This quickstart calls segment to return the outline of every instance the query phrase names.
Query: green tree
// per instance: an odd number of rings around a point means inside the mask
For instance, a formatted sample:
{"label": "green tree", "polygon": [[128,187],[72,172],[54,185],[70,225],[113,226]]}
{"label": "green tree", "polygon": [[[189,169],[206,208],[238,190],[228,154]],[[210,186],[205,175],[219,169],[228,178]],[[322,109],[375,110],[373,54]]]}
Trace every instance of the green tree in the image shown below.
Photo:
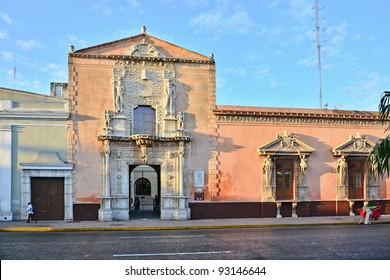
{"label": "green tree", "polygon": [[[390,154],[390,134],[387,132],[390,130],[390,126],[389,124],[385,131],[388,134],[383,138],[378,140],[371,152],[369,156],[369,164],[374,168],[371,168],[372,175],[382,177],[382,179],[385,174],[390,175],[390,168],[389,164]],[[390,91],[384,91],[381,97],[379,105],[379,118],[382,123],[383,124],[388,122],[390,113]]]}

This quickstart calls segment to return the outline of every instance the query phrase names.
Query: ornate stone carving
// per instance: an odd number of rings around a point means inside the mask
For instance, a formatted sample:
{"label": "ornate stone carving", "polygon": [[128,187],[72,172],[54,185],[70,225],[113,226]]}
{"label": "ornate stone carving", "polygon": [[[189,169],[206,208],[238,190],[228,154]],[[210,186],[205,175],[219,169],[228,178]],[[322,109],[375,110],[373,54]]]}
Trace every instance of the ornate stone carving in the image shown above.
{"label": "ornate stone carving", "polygon": [[273,164],[272,159],[270,155],[268,155],[264,158],[263,163],[263,187],[270,187],[271,185],[272,172],[273,168]]}
{"label": "ornate stone carving", "polygon": [[348,119],[326,118],[304,117],[276,116],[277,117],[268,116],[247,116],[225,115],[217,115],[217,122],[238,122],[261,123],[266,123],[289,124],[294,124],[317,125],[327,125],[358,126],[383,126],[383,124],[375,119]]}
{"label": "ornate stone carving", "polygon": [[175,113],[175,108],[176,90],[176,84],[174,80],[169,79],[167,80],[166,81],[166,107],[165,105],[166,111],[166,115],[169,116],[173,116]]}
{"label": "ornate stone carving", "polygon": [[346,161],[345,157],[343,154],[337,161],[337,184],[340,186],[345,186],[346,182],[345,183],[346,177],[347,164]]}
{"label": "ornate stone carving", "polygon": [[148,57],[165,57],[165,55],[158,50],[153,44],[147,42],[145,37],[139,42],[135,43],[126,53],[125,51],[125,55],[135,56]]}
{"label": "ornate stone carving", "polygon": [[286,130],[281,134],[277,134],[275,139],[266,144],[262,146],[257,150],[260,155],[269,155],[267,154],[276,155],[295,155],[299,156],[304,155],[308,155],[315,150],[314,149],[299,139],[293,133],[289,134]]}
{"label": "ornate stone carving", "polygon": [[177,129],[179,132],[183,132],[184,130],[184,123],[185,119],[184,114],[186,113],[182,112],[178,112],[177,117]]}

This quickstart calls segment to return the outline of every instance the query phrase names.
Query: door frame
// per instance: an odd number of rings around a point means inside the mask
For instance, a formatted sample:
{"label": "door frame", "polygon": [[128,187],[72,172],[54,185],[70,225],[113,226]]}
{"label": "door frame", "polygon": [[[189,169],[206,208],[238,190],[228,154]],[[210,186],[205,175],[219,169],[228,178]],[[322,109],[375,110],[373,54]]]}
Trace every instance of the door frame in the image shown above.
{"label": "door frame", "polygon": [[161,165],[151,164],[130,164],[129,167],[129,201],[129,214],[133,211],[131,207],[132,205],[132,199],[134,199],[132,196],[131,192],[132,186],[132,173],[137,167],[145,165],[150,167],[156,172],[157,176],[157,190],[159,201],[160,202],[158,202],[160,206],[159,209],[159,214],[161,214]]}
{"label": "door frame", "polygon": [[27,219],[27,214],[25,210],[27,206],[28,202],[31,202],[31,177],[49,177],[53,178],[62,177],[64,178],[64,220],[73,220],[73,199],[72,176],[73,164],[51,165],[22,164],[20,164],[22,172],[21,181],[21,203],[20,207],[21,215],[21,219]]}

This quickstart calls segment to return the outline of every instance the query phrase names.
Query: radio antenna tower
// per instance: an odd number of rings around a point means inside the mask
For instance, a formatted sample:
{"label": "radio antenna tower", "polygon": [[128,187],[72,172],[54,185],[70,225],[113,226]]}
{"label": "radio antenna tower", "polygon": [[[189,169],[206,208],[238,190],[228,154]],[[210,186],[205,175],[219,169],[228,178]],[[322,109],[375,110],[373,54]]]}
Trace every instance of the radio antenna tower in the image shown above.
{"label": "radio antenna tower", "polygon": [[316,29],[316,36],[317,48],[318,64],[319,84],[319,108],[322,109],[322,76],[321,57],[321,43],[320,34],[321,30],[320,25],[321,18],[320,20],[320,15],[319,0],[315,0],[316,5],[315,6],[315,11],[316,17],[315,15]]}

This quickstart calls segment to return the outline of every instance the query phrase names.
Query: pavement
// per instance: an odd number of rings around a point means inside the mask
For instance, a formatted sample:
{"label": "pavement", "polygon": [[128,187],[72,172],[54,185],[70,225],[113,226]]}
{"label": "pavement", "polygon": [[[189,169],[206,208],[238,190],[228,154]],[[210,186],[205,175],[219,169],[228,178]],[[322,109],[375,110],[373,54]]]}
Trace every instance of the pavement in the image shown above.
{"label": "pavement", "polygon": [[[107,222],[95,221],[77,221],[55,220],[44,220],[36,222],[26,223],[26,221],[4,221],[0,222],[0,232],[18,232],[41,231],[47,232],[64,231],[129,231],[152,230],[175,230],[198,229],[246,228],[275,227],[298,226],[313,226],[326,225],[330,226],[345,225],[367,226],[368,225],[359,224],[360,216],[323,216],[319,217],[298,217],[294,218],[290,217],[276,218],[248,218],[226,219],[212,219],[190,220],[179,221],[167,220],[162,220],[155,218],[139,218],[126,221],[111,221]],[[371,224],[390,224],[390,215],[383,215],[379,220],[373,220]]]}

